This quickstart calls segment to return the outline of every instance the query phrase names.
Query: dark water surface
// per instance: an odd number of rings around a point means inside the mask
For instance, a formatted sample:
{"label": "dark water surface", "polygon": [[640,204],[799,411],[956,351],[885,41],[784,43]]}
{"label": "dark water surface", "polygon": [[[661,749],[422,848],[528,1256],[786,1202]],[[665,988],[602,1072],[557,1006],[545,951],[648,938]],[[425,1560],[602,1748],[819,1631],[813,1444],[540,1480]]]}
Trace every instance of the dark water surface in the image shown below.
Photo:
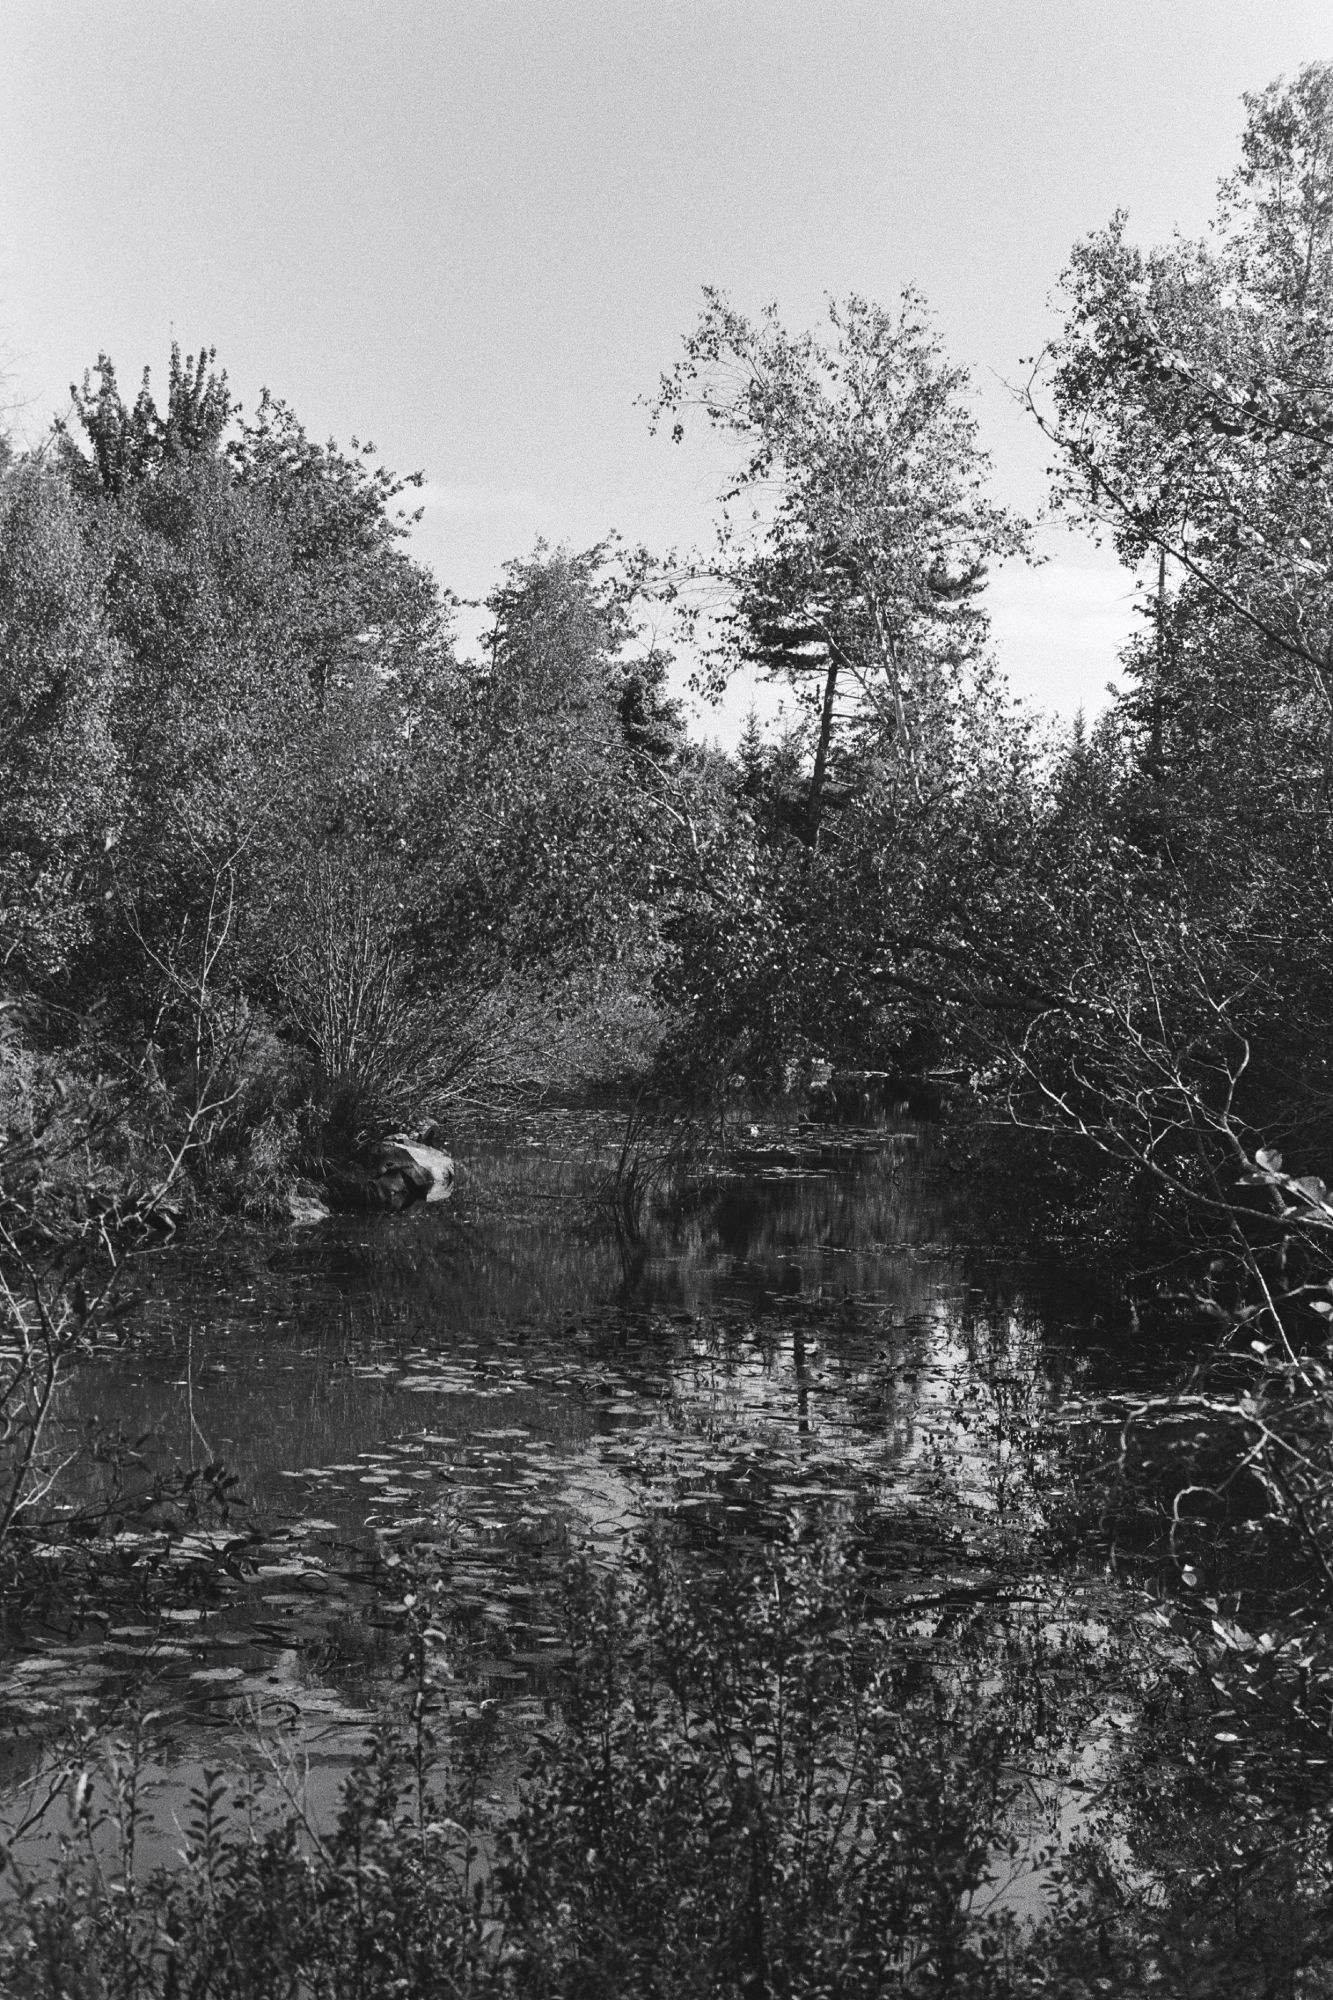
{"label": "dark water surface", "polygon": [[[222,1459],[237,1481],[234,1518],[209,1524],[169,1516],[124,1537],[127,1571],[175,1568],[180,1589],[118,1598],[116,1611],[25,1638],[0,1664],[10,1818],[51,1753],[50,1729],[72,1698],[103,1714],[132,1699],[156,1711],[153,1763],[162,1854],[197,1772],[265,1734],[274,1758],[291,1760],[315,1814],[327,1813],[368,1720],[393,1684],[400,1646],[395,1551],[448,1547],[452,1596],[482,1685],[521,1715],[545,1704],[561,1642],[556,1606],[561,1568],[575,1547],[613,1548],[631,1525],[653,1510],[751,1536],[795,1508],[874,1505],[885,1550],[885,1593],[922,1606],[994,1594],[999,1540],[1030,1529],[1034,1497],[1018,1421],[1069,1399],[1092,1370],[1105,1384],[1111,1343],[1091,1297],[1059,1292],[980,1250],[946,1183],[921,1171],[918,1133],[866,1135],[859,1144],[756,1147],[729,1173],[646,1211],[639,1241],[616,1229],[604,1183],[620,1137],[614,1120],[549,1114],[459,1143],[460,1187],[452,1206],[165,1254],[144,1268],[132,1348],[91,1365],[69,1383],[61,1423],[141,1438],[148,1462],[199,1467]],[[1068,1635],[1073,1618],[1084,1660],[1106,1627],[1116,1586],[1098,1575],[1064,1582],[1059,1607],[1017,1569],[1004,1617]],[[1106,1693],[1077,1753],[1092,1770],[1115,1718],[1115,1696]],[[1034,1782],[1034,1816],[1050,1815],[1049,1786]],[[228,1548],[220,1586],[209,1554]]]}

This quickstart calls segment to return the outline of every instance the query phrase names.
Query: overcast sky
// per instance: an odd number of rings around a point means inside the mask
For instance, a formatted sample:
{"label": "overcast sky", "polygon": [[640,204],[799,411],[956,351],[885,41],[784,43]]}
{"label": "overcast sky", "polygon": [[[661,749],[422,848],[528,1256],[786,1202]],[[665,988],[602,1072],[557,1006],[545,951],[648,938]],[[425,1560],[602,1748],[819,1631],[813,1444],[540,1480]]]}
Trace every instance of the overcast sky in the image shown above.
{"label": "overcast sky", "polygon": [[[452,589],[476,597],[540,534],[582,547],[612,528],[659,549],[706,537],[717,459],[652,437],[638,403],[673,359],[709,282],[752,311],[771,298],[791,327],[814,321],[826,293],[889,299],[908,283],[927,294],[953,356],[972,369],[999,495],[1032,514],[1042,505],[1044,450],[1005,390],[1051,327],[1046,301],[1072,243],[1123,205],[1143,241],[1202,229],[1237,150],[1242,94],[1333,50],[1326,0],[440,0],[0,0],[0,340],[17,427],[32,435],[68,403],[68,384],[108,350],[129,388],[146,360],[163,380],[170,341],[213,344],[247,406],[267,384],[320,436],[372,438],[389,464],[428,476],[420,549]],[[1004,572],[992,590],[998,650],[1015,690],[1062,711],[1097,704],[1130,621],[1131,587],[1104,556],[1049,530],[1045,568]]]}

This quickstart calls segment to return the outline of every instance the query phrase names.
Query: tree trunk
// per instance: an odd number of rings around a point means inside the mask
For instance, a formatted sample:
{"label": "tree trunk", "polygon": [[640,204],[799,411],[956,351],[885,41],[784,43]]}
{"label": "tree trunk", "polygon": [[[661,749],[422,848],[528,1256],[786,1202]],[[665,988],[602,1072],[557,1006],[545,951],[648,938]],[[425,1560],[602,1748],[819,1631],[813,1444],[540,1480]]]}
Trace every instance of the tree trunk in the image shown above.
{"label": "tree trunk", "polygon": [[807,818],[809,839],[812,846],[817,844],[833,719],[833,710],[838,674],[838,663],[834,650],[830,646],[819,733],[807,807]]}
{"label": "tree trunk", "polygon": [[1155,663],[1150,715],[1149,765],[1154,779],[1160,779],[1163,741],[1163,717],[1166,670],[1165,623],[1166,611],[1166,553],[1164,548],[1159,548],[1158,576],[1155,621]]}

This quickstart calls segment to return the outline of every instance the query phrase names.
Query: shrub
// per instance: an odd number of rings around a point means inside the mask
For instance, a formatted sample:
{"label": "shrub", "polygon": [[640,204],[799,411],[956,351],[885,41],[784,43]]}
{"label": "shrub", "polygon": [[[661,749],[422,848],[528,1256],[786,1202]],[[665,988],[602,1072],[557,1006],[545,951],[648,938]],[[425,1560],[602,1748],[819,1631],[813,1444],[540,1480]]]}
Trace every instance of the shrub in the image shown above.
{"label": "shrub", "polygon": [[90,1994],[113,2000],[240,2000],[240,1996],[501,1996],[680,2000],[727,1995],[977,1995],[1003,1991],[1005,1925],[977,1923],[971,1905],[1004,1841],[1011,1736],[1004,1703],[967,1672],[924,1673],[867,1608],[864,1579],[836,1533],[822,1528],[809,1546],[770,1547],[748,1566],[686,1554],[649,1532],[622,1573],[578,1559],[567,1573],[566,1615],[572,1658],[560,1723],[538,1740],[504,1824],[488,1825],[480,1776],[497,1758],[493,1705],[468,1703],[442,1672],[448,1580],[406,1592],[408,1703],[378,1729],[346,1786],[337,1823],[328,1833],[308,1822],[295,1793],[273,1801],[206,1773],[175,1869],[135,1878],[135,1743],[109,1751],[71,1780],[75,1832],[54,1885],[43,1894],[21,1881],[2,1915],[0,1983],[19,2000]]}

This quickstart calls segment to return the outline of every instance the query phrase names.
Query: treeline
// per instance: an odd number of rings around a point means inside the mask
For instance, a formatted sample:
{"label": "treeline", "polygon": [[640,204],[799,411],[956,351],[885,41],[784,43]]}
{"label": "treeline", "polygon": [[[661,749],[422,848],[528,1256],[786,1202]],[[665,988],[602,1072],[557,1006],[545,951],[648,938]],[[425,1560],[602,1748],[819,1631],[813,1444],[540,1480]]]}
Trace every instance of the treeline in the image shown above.
{"label": "treeline", "polygon": [[1110,541],[1141,583],[1142,627],[1121,661],[1125,690],[1100,718],[1052,742],[1004,694],[989,667],[979,590],[988,561],[1023,547],[1025,527],[991,503],[961,389],[912,297],[891,315],[857,300],[832,310],[826,339],[791,339],[772,316],[750,325],[714,297],[657,405],[678,428],[694,417],[735,436],[743,455],[732,493],[767,510],[763,535],[721,540],[730,614],[720,664],[748,657],[805,693],[809,729],[789,747],[742,746],[742,804],[725,856],[725,899],[693,899],[672,931],[693,1006],[684,1032],[771,1074],[795,1050],[873,1068],[923,1051],[959,1108],[1019,1135],[1024,1190],[1043,1223],[1125,1236],[1178,1228],[1235,1243],[1238,1177],[1261,1150],[1303,1177],[1333,1155],[1329,993],[1333,769],[1333,65],[1319,64],[1248,99],[1240,166],[1222,188],[1208,239],[1137,250],[1123,215],[1076,247],[1061,284],[1064,330],[1030,367],[1026,403],[1052,445],[1054,504]]}
{"label": "treeline", "polygon": [[[1233,1166],[1266,1139],[1311,1166],[1333,1155],[1329,1047],[1333,576],[1333,68],[1318,64],[1250,99],[1241,156],[1207,241],[1137,250],[1122,216],[1078,246],[1062,282],[1065,330],[1033,365],[1027,402],[1052,443],[1057,505],[1106,534],[1143,583],[1143,629],[1123,660],[1126,690],[1094,726],[1055,734],[1008,698],[989,651],[983,592],[988,566],[1026,548],[1028,527],[992,498],[962,374],[943,354],[921,300],[833,305],[821,334],[791,335],[772,311],[749,321],[713,292],[653,408],[678,440],[702,423],[735,447],[716,549],[685,564],[606,544],[582,553],[543,547],[507,568],[478,657],[460,655],[447,596],[407,551],[411,486],[378,467],[372,448],[317,446],[282,402],[240,412],[211,353],[173,358],[164,407],[145,384],[129,403],[105,357],[40,450],[8,453],[0,483],[0,946],[6,1010],[0,1088],[10,1131],[82,1130],[133,1098],[144,1146],[185,1149],[194,1187],[218,1202],[259,1206],[374,1130],[537,1083],[645,1078],[677,1096],[791,1092],[818,1062],[929,1079],[952,1109],[1032,1136],[1031,1177],[1070,1222],[1126,1229],[1229,1210]],[[683,621],[706,682],[753,666],[795,697],[776,739],[752,726],[732,759],[688,743],[654,634],[668,606]]]}
{"label": "treeline", "polygon": [[[215,1201],[263,1207],[290,1179],[388,1126],[550,1078],[566,1016],[585,1028],[564,1059],[594,1071],[640,1055],[633,1003],[655,971],[654,886],[664,791],[708,785],[707,760],[689,749],[664,685],[667,660],[639,635],[640,566],[612,542],[578,555],[542,548],[510,566],[489,602],[490,626],[481,658],[462,661],[453,642],[452,602],[406,548],[411,486],[376,466],[372,447],[315,445],[290,409],[267,396],[247,420],[207,351],[185,360],[174,350],[164,408],[144,385],[129,404],[106,357],[74,397],[73,417],[39,451],[9,456],[0,481],[0,947],[6,1011],[0,1105],[12,1133],[95,1128],[157,1153],[187,1147],[186,1184]],[[609,998],[621,1038],[597,1028]]]}

